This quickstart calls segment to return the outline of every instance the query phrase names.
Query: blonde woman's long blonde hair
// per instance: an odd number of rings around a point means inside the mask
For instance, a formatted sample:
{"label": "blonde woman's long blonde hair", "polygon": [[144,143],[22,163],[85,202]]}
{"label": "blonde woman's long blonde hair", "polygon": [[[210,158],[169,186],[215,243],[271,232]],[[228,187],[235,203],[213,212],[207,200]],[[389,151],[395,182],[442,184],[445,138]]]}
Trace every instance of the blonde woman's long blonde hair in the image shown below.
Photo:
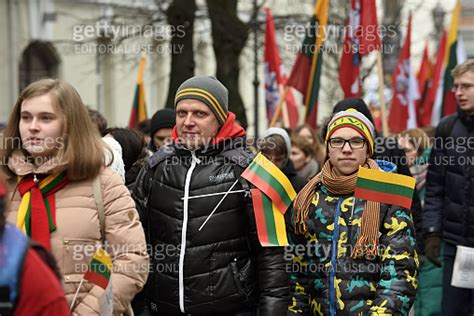
{"label": "blonde woman's long blonde hair", "polygon": [[97,129],[93,124],[79,94],[70,84],[65,81],[57,79],[43,79],[32,83],[21,92],[12,110],[6,127],[3,134],[3,148],[1,152],[2,162],[2,170],[6,175],[14,176],[14,174],[8,167],[7,161],[15,150],[21,150],[27,154],[24,150],[20,135],[19,127],[21,112],[21,105],[25,100],[40,96],[47,94],[51,96],[54,108],[62,119],[63,125],[63,143],[61,147],[58,151],[56,157],[67,162],[68,177],[72,180],[80,180],[92,178],[99,174],[101,168],[104,162],[104,147],[102,143]]}

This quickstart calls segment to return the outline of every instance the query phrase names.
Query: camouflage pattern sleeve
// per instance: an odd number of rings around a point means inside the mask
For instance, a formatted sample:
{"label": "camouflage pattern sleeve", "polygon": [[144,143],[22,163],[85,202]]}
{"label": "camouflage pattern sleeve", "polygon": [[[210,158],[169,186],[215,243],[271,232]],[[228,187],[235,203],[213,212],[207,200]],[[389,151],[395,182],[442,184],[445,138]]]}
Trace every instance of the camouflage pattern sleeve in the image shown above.
{"label": "camouflage pattern sleeve", "polygon": [[287,272],[289,273],[290,283],[290,300],[287,315],[309,315],[309,296],[308,292],[309,278],[307,269],[308,265],[308,258],[305,250],[306,240],[304,236],[294,234],[294,226],[288,223],[287,227],[288,239],[290,244],[286,248],[285,255],[288,256],[287,261]]}
{"label": "camouflage pattern sleeve", "polygon": [[418,278],[418,269],[419,263],[416,251],[416,244],[413,221],[409,210],[395,206],[391,206],[382,222],[380,229],[381,234],[379,244],[380,280],[376,289],[376,297],[373,302],[368,302],[371,306],[370,311],[372,315],[408,315],[409,310],[413,303],[416,293]]}

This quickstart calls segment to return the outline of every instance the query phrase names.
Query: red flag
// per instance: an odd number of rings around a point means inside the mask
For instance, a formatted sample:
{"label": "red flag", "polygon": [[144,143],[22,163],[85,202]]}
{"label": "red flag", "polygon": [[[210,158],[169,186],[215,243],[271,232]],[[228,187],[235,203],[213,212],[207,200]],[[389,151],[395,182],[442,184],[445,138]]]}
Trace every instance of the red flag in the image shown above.
{"label": "red flag", "polygon": [[417,123],[420,127],[424,126],[422,121],[423,111],[423,102],[426,97],[428,89],[429,84],[431,80],[432,72],[432,66],[431,62],[429,58],[428,47],[428,41],[426,41],[420,66],[417,76],[418,85],[420,98],[417,103],[416,110],[417,108]]}
{"label": "red flag", "polygon": [[361,0],[361,30],[359,46],[359,53],[363,56],[375,50],[380,50],[381,46],[380,35],[379,37],[378,29],[377,12],[375,0]]}
{"label": "red flag", "polygon": [[[297,103],[295,99],[291,90],[290,89],[287,93],[285,100],[285,104],[286,106],[289,123],[289,127],[291,128],[295,128],[298,126],[299,120],[299,111]],[[285,85],[287,80],[287,79],[285,74],[284,79]]]}
{"label": "red flag", "polygon": [[439,47],[435,64],[433,71],[433,78],[429,84],[425,99],[423,101],[422,107],[421,126],[425,126],[434,125],[432,121],[433,114],[439,118],[439,114],[433,113],[434,105],[436,101],[437,95],[442,92],[442,83],[444,72],[444,62],[446,49],[447,35],[446,31],[444,31],[441,37]]}
{"label": "red flag", "polygon": [[339,79],[345,98],[361,97],[361,85],[359,77],[360,67],[359,38],[355,36],[356,30],[360,25],[360,0],[352,0],[352,5],[347,22],[346,32],[341,57],[339,72]]}
{"label": "red flag", "polygon": [[[266,8],[266,23],[265,46],[265,51],[264,55],[265,61],[265,78],[266,100],[266,109],[268,122],[273,116],[281,95],[280,91],[282,86],[286,80],[285,70],[280,58],[276,42],[274,22],[269,8]],[[299,118],[299,114],[297,106],[291,91],[290,89],[285,97],[286,111],[288,114],[290,128],[293,128],[297,126]]]}
{"label": "red flag", "polygon": [[134,99],[130,116],[128,127],[130,128],[134,128],[141,122],[147,119],[147,114],[146,110],[144,90],[143,83],[143,76],[145,64],[145,56],[141,57],[141,58],[137,83]]}
{"label": "red flag", "polygon": [[341,59],[339,73],[339,80],[344,93],[345,98],[361,97],[361,84],[359,76],[361,58],[372,51],[380,48],[380,40],[378,32],[378,24],[376,14],[375,0],[352,0],[351,8],[347,22],[346,32]]}
{"label": "red flag", "polygon": [[393,96],[388,121],[391,132],[395,133],[399,133],[407,129],[417,127],[416,120],[416,115],[415,102],[419,97],[419,93],[416,80],[411,65],[410,52],[411,30],[411,15],[410,15],[404,44],[396,66],[394,70],[392,82],[393,88]]}
{"label": "red flag", "polygon": [[423,53],[422,59],[419,70],[417,74],[417,78],[419,89],[420,95],[421,95],[424,89],[424,87],[427,82],[431,77],[432,73],[432,66],[431,62],[429,58],[428,47],[428,42],[426,42],[425,47]]}
{"label": "red flag", "polygon": [[281,81],[280,69],[281,63],[281,59],[278,52],[275,36],[275,30],[272,16],[269,8],[266,8],[266,25],[265,42],[264,61],[265,73],[266,107],[267,119],[271,120],[275,110],[279,97],[279,90],[278,85]]}
{"label": "red flag", "polygon": [[314,12],[310,24],[310,28],[308,29],[300,51],[298,55],[287,83],[288,86],[292,86],[304,95],[304,103],[306,108],[305,113],[305,121],[315,129],[317,122],[317,105],[319,93],[321,71],[322,67],[322,45],[326,35],[326,27],[328,18],[329,0],[318,0],[315,5]]}

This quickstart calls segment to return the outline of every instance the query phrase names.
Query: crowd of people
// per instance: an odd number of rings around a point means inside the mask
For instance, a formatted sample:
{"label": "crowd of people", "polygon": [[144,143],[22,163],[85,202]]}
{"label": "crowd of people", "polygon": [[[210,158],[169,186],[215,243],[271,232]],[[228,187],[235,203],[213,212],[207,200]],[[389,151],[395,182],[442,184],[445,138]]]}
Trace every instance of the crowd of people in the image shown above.
{"label": "crowd of people", "polygon": [[[170,108],[157,111],[142,130],[110,127],[102,114],[85,106],[76,90],[66,80],[44,79],[32,83],[21,92],[2,133],[0,200],[0,314],[27,315],[98,315],[105,289],[83,279],[99,246],[109,254],[112,262],[110,276],[114,315],[468,315],[474,314],[474,285],[469,289],[452,284],[453,271],[457,268],[457,246],[474,247],[474,151],[474,60],[468,60],[453,70],[453,88],[458,106],[457,112],[442,119],[437,127],[410,129],[396,135],[381,135],[376,129],[369,109],[362,99],[345,99],[335,104],[331,117],[316,131],[306,124],[294,129],[272,127],[265,131],[259,140],[250,144],[245,131],[229,108],[228,89],[213,76],[195,76],[181,83]],[[256,187],[241,176],[259,151],[287,177],[297,194],[284,217],[289,245],[284,247],[262,246],[251,193]],[[354,194],[360,166],[393,174],[398,173],[417,179],[411,208],[356,198]]]}

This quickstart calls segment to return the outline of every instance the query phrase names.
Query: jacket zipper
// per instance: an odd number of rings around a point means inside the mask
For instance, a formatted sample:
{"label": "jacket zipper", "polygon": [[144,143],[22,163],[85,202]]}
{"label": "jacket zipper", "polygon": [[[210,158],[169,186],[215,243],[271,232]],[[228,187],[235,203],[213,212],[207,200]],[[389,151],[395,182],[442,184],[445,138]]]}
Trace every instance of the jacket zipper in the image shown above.
{"label": "jacket zipper", "polygon": [[335,292],[335,283],[334,281],[335,277],[335,273],[337,254],[338,250],[337,248],[337,244],[339,237],[339,224],[338,226],[340,212],[340,208],[341,204],[344,199],[341,197],[338,202],[334,222],[334,229],[332,241],[332,252],[331,261],[330,284],[330,312],[331,316],[336,315]]}
{"label": "jacket zipper", "polygon": [[181,240],[181,246],[179,260],[179,304],[181,313],[185,313],[184,302],[184,261],[186,241],[188,218],[189,194],[189,188],[192,174],[199,160],[196,156],[194,151],[191,151],[192,159],[191,165],[187,172],[185,182],[184,192],[183,211],[183,222]]}
{"label": "jacket zipper", "polygon": [[[355,206],[356,202],[356,198],[354,196],[353,201],[353,203],[351,211],[351,214],[348,223],[348,245],[352,245],[352,241],[353,236],[352,233],[353,229],[354,211]],[[347,247],[347,251],[346,254],[349,258],[352,254],[352,252],[350,252],[354,249],[350,249],[353,247]]]}
{"label": "jacket zipper", "polygon": [[244,289],[242,285],[243,279],[242,272],[240,271],[239,273],[237,266],[237,258],[234,258],[232,262],[231,263],[231,267],[235,283],[239,292],[245,295],[247,301],[248,297],[248,296]]}

